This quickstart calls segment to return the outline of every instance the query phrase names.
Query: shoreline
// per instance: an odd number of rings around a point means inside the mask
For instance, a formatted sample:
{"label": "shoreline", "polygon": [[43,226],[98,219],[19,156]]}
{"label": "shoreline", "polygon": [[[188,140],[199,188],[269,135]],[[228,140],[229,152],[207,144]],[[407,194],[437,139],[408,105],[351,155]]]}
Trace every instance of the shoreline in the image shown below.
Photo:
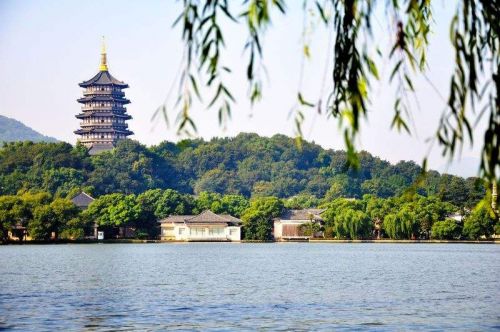
{"label": "shoreline", "polygon": [[[263,241],[250,240],[246,240],[230,242],[223,242],[226,243],[246,244],[253,243],[274,243],[278,244],[289,243],[314,243],[343,244],[364,244],[368,243],[379,244],[500,244],[500,239],[482,240],[393,240],[389,239],[373,240],[351,240],[329,239],[302,239],[300,240]],[[13,245],[51,245],[56,244],[60,245],[69,244],[152,244],[159,243],[163,244],[186,243],[222,243],[219,241],[173,241],[151,240],[129,239],[110,239],[106,240],[62,240],[46,242],[47,241],[26,241],[20,242],[14,241],[10,242],[0,243],[0,246]]]}

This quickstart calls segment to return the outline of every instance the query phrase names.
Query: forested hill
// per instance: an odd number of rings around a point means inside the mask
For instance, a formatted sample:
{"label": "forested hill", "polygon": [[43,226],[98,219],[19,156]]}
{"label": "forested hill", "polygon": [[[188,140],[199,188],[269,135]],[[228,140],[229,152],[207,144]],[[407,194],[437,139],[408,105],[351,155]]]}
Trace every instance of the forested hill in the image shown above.
{"label": "forested hill", "polygon": [[57,142],[56,138],[45,136],[30,128],[25,125],[17,120],[0,115],[0,142],[30,141],[39,142]]}
{"label": "forested hill", "polygon": [[281,135],[276,135],[270,138],[262,137],[255,134],[241,134],[233,138],[218,138],[207,142],[202,140],[184,140],[177,143],[165,142],[149,148],[135,141],[127,140],[120,142],[114,151],[90,157],[83,146],[73,147],[66,143],[10,143],[0,149],[0,194],[14,194],[21,190],[35,189],[48,191],[59,196],[66,196],[83,189],[97,196],[108,193],[140,193],[153,188],[172,188],[185,193],[215,192],[225,194],[241,194],[245,196],[266,196],[289,197],[301,194],[313,195],[319,198],[332,199],[338,197],[361,198],[365,193],[382,197],[398,196],[411,187],[423,196],[435,196],[460,206],[471,206],[485,195],[483,185],[477,178],[462,178],[430,171],[424,180],[415,183],[422,169],[413,162],[399,162],[395,166],[364,151],[359,154],[361,168],[357,171],[346,167],[346,153],[342,151],[326,150],[316,144],[304,142],[301,150],[297,149],[294,139]]}

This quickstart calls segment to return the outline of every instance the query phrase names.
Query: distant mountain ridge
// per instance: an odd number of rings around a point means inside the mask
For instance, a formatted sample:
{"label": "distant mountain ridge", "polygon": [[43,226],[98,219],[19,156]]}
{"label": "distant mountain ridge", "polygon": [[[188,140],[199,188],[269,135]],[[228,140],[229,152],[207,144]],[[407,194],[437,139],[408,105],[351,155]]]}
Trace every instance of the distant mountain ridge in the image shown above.
{"label": "distant mountain ridge", "polygon": [[58,140],[52,137],[46,136],[40,133],[25,125],[21,122],[17,120],[0,115],[0,142],[30,141],[37,142],[58,142]]}

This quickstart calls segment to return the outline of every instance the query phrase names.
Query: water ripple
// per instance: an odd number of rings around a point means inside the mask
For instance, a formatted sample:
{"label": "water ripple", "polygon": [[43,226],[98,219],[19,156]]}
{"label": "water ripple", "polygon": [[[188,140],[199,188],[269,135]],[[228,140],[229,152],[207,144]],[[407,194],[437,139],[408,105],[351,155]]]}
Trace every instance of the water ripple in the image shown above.
{"label": "water ripple", "polygon": [[0,330],[45,331],[129,331],[194,330],[215,331],[254,330],[293,331],[422,330],[500,330],[500,247],[481,245],[452,245],[308,244],[212,244],[194,243],[174,245],[144,245],[140,244],[0,247],[0,253],[9,258],[8,264],[0,264]]}

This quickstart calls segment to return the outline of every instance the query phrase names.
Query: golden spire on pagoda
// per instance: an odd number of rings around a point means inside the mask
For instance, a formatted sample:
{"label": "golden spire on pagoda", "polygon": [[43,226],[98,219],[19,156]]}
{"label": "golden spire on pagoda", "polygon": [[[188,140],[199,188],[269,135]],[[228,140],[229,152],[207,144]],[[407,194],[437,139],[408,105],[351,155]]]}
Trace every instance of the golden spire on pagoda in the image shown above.
{"label": "golden spire on pagoda", "polygon": [[99,69],[101,71],[108,71],[107,62],[107,57],[106,53],[105,40],[103,35],[102,39],[101,54],[101,63]]}

